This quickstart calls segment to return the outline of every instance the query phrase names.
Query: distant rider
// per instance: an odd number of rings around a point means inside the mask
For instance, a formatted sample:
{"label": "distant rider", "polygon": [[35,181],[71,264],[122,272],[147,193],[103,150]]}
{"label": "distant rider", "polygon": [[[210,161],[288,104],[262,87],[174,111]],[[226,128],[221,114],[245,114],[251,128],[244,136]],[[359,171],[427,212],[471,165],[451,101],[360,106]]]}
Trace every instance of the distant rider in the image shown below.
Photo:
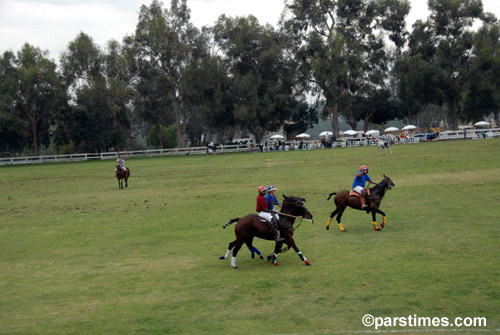
{"label": "distant rider", "polygon": [[361,207],[362,209],[366,209],[367,207],[365,198],[367,194],[367,192],[365,186],[366,182],[373,183],[371,179],[368,175],[368,167],[363,165],[362,165],[359,170],[356,174],[353,184],[352,189],[356,192],[360,194]]}
{"label": "distant rider", "polygon": [[278,220],[279,218],[277,214],[273,214],[273,211],[268,210],[267,202],[265,196],[267,192],[267,188],[261,184],[258,189],[257,203],[256,210],[259,214],[258,213],[259,217],[263,219],[269,223],[272,232],[273,232],[276,242],[281,241],[279,232],[278,227]]}
{"label": "distant rider", "polygon": [[117,165],[121,168],[122,168],[123,171],[126,171],[126,169],[124,165],[124,159],[119,155],[117,159]]}

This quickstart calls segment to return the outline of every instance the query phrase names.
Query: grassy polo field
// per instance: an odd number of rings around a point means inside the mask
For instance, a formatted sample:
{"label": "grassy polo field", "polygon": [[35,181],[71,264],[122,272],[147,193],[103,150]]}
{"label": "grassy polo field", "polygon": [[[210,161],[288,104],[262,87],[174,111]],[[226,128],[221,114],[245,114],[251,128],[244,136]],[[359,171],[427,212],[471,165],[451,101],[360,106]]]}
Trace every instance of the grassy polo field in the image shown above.
{"label": "grassy polo field", "polygon": [[[125,159],[131,171],[128,189],[118,190],[113,161],[100,161],[0,167],[0,334],[334,334],[375,332],[374,327],[364,327],[361,321],[365,314],[381,317],[486,317],[488,326],[479,328],[451,328],[465,334],[476,331],[499,332],[500,325],[500,139],[393,145],[394,156],[377,155],[376,148],[340,148],[323,150]],[[258,185],[270,185],[271,178],[281,202],[283,193],[307,198],[306,206],[314,215],[315,224],[303,221],[295,233],[296,244],[313,265],[306,267],[293,250],[279,256],[280,267],[251,257],[244,246],[237,256],[238,270],[231,269],[230,260],[218,260],[234,237],[234,224],[223,231],[222,225],[230,219],[254,212]],[[347,208],[341,221],[349,233],[340,233],[335,222],[328,232],[324,227],[335,205],[326,199],[329,193],[350,188],[356,171],[361,164],[369,164],[369,174],[376,183],[386,174],[394,181],[395,188],[387,192],[381,206],[387,215],[387,226],[380,232],[373,231],[371,215]],[[417,331],[421,334],[446,331],[444,327],[383,327],[381,331]],[[253,244],[267,255],[273,250],[273,242],[255,239]],[[273,159],[270,170],[265,159]]]}

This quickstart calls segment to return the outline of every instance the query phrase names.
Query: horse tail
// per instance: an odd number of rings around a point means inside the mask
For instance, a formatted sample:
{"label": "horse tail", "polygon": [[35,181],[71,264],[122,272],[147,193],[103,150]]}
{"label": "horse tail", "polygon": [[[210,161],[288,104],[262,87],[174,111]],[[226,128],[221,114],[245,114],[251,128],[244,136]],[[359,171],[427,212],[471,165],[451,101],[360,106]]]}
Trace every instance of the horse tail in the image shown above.
{"label": "horse tail", "polygon": [[332,193],[330,193],[327,199],[327,201],[331,199],[330,198],[333,196],[331,195],[335,195],[338,193],[334,192]]}
{"label": "horse tail", "polygon": [[231,224],[238,221],[241,218],[234,218],[236,219],[232,219],[230,220],[221,227],[224,229]]}

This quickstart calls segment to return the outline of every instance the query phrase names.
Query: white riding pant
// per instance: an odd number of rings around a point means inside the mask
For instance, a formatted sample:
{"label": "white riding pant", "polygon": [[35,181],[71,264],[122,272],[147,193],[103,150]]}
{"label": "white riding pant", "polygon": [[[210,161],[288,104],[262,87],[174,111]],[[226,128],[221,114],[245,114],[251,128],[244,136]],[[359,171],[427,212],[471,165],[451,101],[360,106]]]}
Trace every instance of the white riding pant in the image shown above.
{"label": "white riding pant", "polygon": [[364,189],[364,188],[360,186],[356,186],[353,190],[358,193],[361,194],[361,193]]}
{"label": "white riding pant", "polygon": [[[259,217],[265,220],[270,223],[272,221],[273,215],[272,213],[261,211],[263,212],[259,212]],[[278,220],[279,220],[279,218],[278,214],[274,214],[274,217]]]}

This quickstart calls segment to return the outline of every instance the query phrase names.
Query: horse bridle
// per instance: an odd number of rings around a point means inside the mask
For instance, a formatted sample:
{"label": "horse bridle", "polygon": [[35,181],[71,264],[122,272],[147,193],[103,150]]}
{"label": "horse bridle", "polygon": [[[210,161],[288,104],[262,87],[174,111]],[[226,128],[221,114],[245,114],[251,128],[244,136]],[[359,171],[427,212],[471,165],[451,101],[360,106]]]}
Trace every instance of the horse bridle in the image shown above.
{"label": "horse bridle", "polygon": [[385,177],[382,182],[377,183],[371,183],[375,185],[374,187],[375,187],[382,184],[383,181],[386,181],[387,179],[391,182],[386,185],[387,190],[388,189],[392,189],[393,185],[392,179],[391,181],[388,177]]}
{"label": "horse bridle", "polygon": [[[303,201],[295,200],[295,204],[292,209],[291,212],[294,212],[295,208],[299,207],[299,206],[306,210],[304,206],[305,200]],[[281,216],[285,216],[295,218],[301,218],[301,217],[285,213],[279,212],[280,218],[280,220],[283,224],[285,221],[285,219],[282,219]],[[300,226],[300,221],[296,228],[293,227],[293,224],[290,225],[286,228],[288,229],[292,228],[294,230]]]}

